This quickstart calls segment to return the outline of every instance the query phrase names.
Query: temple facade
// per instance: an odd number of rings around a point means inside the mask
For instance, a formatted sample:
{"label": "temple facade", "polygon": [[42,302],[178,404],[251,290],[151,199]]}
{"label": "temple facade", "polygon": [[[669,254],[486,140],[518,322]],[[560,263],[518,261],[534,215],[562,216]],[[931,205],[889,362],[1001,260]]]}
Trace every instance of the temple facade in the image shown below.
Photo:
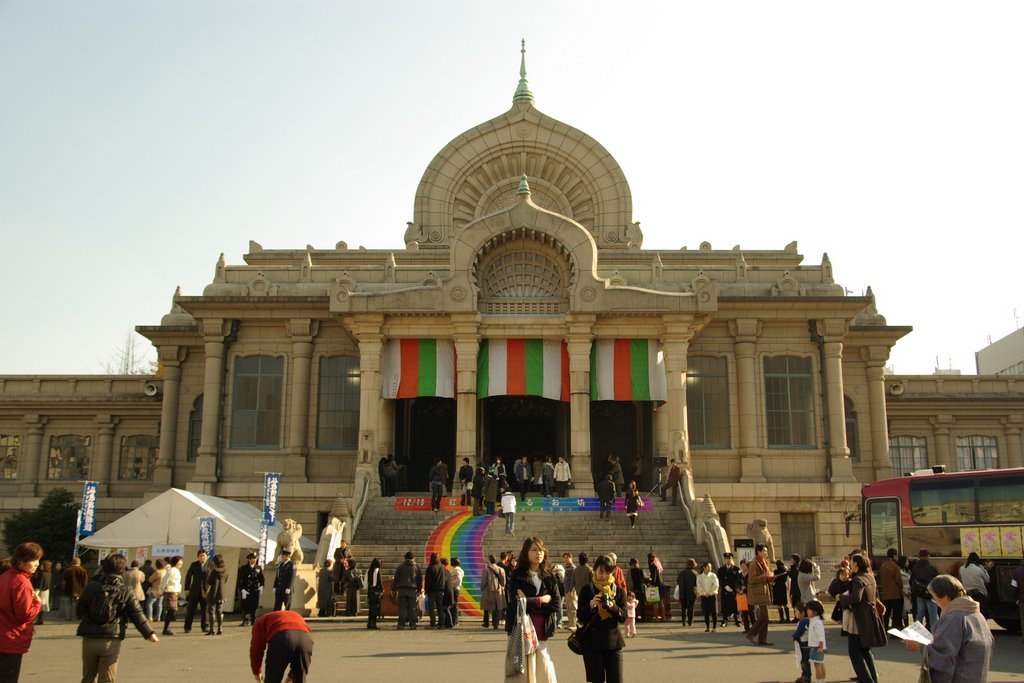
{"label": "temple facade", "polygon": [[859,508],[860,484],[922,466],[945,464],[951,470],[988,466],[1021,466],[1024,393],[1009,377],[886,377],[889,350],[912,328],[890,325],[876,309],[874,295],[851,296],[835,281],[829,255],[807,264],[794,241],[779,248],[712,247],[645,250],[627,179],[612,155],[591,136],[540,112],[527,85],[524,63],[510,109],[454,138],[432,159],[415,191],[414,212],[399,247],[268,250],[251,241],[241,264],[218,259],[212,281],[201,293],[175,292],[170,312],[158,324],[137,327],[159,351],[157,376],[11,376],[0,378],[0,513],[35,505],[46,491],[59,485],[78,491],[81,479],[99,480],[101,525],[171,486],[260,503],[263,472],[282,472],[280,511],[319,531],[330,512],[351,520],[367,496],[378,496],[377,461],[392,452],[403,465],[399,491],[427,491],[427,471],[439,459],[454,473],[465,458],[475,465],[522,457],[565,456],[573,469],[574,495],[591,495],[593,479],[612,455],[645,490],[653,486],[669,460],[681,461],[699,497],[710,493],[730,535],[743,536],[747,522],[763,517],[785,551],[831,557],[859,544],[859,529],[848,520]]}

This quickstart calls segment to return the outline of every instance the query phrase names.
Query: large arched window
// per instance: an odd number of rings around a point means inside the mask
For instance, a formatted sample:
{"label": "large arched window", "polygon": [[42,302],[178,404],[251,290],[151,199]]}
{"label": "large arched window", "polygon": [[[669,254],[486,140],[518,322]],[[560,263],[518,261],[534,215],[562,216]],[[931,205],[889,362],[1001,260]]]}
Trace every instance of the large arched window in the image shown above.
{"label": "large arched window", "polygon": [[81,480],[88,479],[91,454],[91,437],[74,434],[67,434],[51,437],[48,458],[47,479],[60,480]]}
{"label": "large arched window", "polygon": [[283,373],[283,361],[282,357],[262,356],[236,358],[232,399],[231,448],[279,448],[280,438]]}
{"label": "large arched window", "polygon": [[993,469],[997,467],[998,459],[998,452],[996,439],[990,436],[976,435],[957,437],[956,442],[958,471],[962,471],[986,469]]}
{"label": "large arched window", "polygon": [[192,462],[196,461],[198,457],[198,451],[201,441],[203,418],[203,396],[201,393],[194,401],[189,417],[187,461]]}
{"label": "large arched window", "polygon": [[689,443],[692,448],[728,448],[730,444],[728,376],[727,362],[725,358],[706,356],[695,356],[688,359],[688,365],[686,382],[686,401]]}
{"label": "large arched window", "polygon": [[134,435],[122,437],[120,458],[119,479],[124,480],[152,480],[158,452],[159,442],[158,437],[150,435]]}
{"label": "large arched window", "polygon": [[779,356],[764,358],[764,372],[768,447],[813,447],[815,443],[814,422],[814,401],[812,363],[810,357]]}
{"label": "large arched window", "polygon": [[927,447],[925,438],[918,436],[901,435],[889,437],[889,457],[894,476],[902,476],[928,467]]}
{"label": "large arched window", "polygon": [[355,449],[358,443],[360,387],[359,357],[351,356],[332,356],[320,360],[317,433],[317,448]]}
{"label": "large arched window", "polygon": [[17,479],[18,459],[21,442],[21,437],[17,435],[4,435],[0,434],[0,479],[7,480]]}

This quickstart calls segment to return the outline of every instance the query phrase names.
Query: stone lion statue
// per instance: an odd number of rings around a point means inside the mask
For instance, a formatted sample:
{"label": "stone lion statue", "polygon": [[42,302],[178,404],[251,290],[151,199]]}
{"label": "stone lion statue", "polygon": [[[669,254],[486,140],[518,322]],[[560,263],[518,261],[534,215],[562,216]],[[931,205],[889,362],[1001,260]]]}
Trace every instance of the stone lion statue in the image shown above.
{"label": "stone lion statue", "polygon": [[292,519],[284,519],[283,524],[284,529],[279,535],[277,539],[278,547],[279,552],[285,548],[291,549],[291,559],[294,564],[301,564],[303,560],[303,553],[300,542],[303,531],[302,525]]}
{"label": "stone lion statue", "polygon": [[766,519],[754,519],[746,528],[747,533],[754,541],[755,545],[760,544],[767,546],[768,552],[768,561],[774,563],[775,559],[775,551],[772,537],[768,529]]}

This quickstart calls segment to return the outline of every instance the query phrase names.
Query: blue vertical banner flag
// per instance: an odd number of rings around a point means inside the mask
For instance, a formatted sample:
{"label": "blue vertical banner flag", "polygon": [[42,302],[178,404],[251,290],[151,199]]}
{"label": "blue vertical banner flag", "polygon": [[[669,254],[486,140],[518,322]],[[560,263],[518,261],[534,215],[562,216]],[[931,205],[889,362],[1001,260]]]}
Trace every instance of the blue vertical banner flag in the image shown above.
{"label": "blue vertical banner flag", "polygon": [[91,482],[85,482],[83,491],[81,512],[79,520],[79,535],[85,537],[93,535],[96,530],[95,522],[96,504],[98,492],[98,482]]}
{"label": "blue vertical banner flag", "polygon": [[199,540],[198,544],[200,550],[205,550],[211,558],[215,553],[215,521],[213,517],[199,517]]}
{"label": "blue vertical banner flag", "polygon": [[266,525],[271,526],[275,525],[281,474],[279,473],[273,473],[269,472],[265,474],[263,521]]}

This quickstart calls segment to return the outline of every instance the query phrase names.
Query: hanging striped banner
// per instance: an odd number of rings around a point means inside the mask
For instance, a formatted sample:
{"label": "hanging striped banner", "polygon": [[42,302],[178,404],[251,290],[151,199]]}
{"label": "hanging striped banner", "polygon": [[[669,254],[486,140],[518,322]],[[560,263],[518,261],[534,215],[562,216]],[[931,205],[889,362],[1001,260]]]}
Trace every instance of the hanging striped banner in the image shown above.
{"label": "hanging striped banner", "polygon": [[566,344],[560,340],[553,341],[532,339],[482,340],[478,353],[477,388],[478,398],[507,395],[534,395],[554,400],[569,401],[569,364]]}
{"label": "hanging striped banner", "polygon": [[591,400],[642,401],[650,400],[663,402],[667,400],[667,386],[662,354],[657,341],[642,339],[595,340],[591,353]]}
{"label": "hanging striped banner", "polygon": [[454,347],[451,341],[434,339],[399,339],[388,341],[385,346],[382,361],[382,398],[389,399],[413,398],[423,396],[455,398],[455,370]]}

